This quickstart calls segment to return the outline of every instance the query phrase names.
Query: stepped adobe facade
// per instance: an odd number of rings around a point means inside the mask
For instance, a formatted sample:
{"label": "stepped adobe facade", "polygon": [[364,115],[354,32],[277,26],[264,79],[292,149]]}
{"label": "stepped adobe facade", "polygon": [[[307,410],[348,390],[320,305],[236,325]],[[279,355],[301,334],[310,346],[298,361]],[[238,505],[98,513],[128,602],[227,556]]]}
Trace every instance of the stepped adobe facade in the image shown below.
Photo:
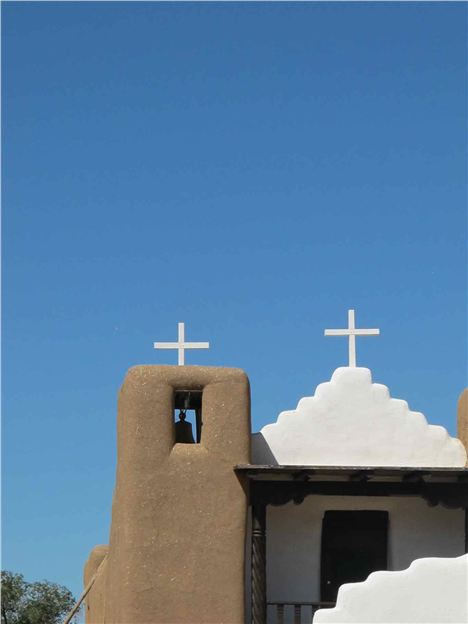
{"label": "stepped adobe facade", "polygon": [[[429,425],[421,413],[411,411],[405,401],[393,399],[385,386],[373,382],[369,369],[356,367],[350,356],[350,366],[337,369],[329,381],[318,386],[313,396],[301,398],[296,409],[281,413],[276,421],[252,436],[250,424],[250,394],[248,376],[240,369],[190,366],[138,366],[130,369],[120,391],[118,403],[118,456],[109,545],[94,548],[85,566],[86,624],[298,624],[302,622],[391,621],[426,622],[427,614],[416,599],[407,611],[402,592],[408,577],[417,597],[431,592],[431,612],[447,613],[442,623],[468,620],[468,605],[463,589],[468,581],[468,495],[468,390],[461,395],[458,411],[458,440],[441,427]],[[450,580],[451,609],[444,609],[443,590],[432,585],[442,569]],[[390,587],[393,599],[379,608]],[[186,420],[186,412],[194,413],[193,429]]]}

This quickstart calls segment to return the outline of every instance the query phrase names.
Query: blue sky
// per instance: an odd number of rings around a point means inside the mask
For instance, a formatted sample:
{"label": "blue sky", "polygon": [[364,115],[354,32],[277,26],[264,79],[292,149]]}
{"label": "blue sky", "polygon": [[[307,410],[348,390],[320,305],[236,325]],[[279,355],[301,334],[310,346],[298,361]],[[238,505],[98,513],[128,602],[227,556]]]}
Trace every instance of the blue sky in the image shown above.
{"label": "blue sky", "polygon": [[466,3],[42,3],[3,3],[3,481],[3,567],[24,573],[31,581],[44,578],[65,584],[79,595],[83,563],[94,544],[107,543],[115,472],[116,396],[127,369],[134,364],[176,364],[176,353],[152,350],[153,341],[176,340],[178,321],[185,321],[187,340],[210,340],[211,350],[187,354],[187,363],[243,367],[251,379],[253,430],[273,420],[347,362],[347,340],[323,337],[323,329],[345,326],[348,308],[355,307],[358,327],[380,327],[381,337],[357,340],[358,363],[372,368],[374,380],[388,385],[392,394],[455,434],[456,399],[466,383],[466,136]]}

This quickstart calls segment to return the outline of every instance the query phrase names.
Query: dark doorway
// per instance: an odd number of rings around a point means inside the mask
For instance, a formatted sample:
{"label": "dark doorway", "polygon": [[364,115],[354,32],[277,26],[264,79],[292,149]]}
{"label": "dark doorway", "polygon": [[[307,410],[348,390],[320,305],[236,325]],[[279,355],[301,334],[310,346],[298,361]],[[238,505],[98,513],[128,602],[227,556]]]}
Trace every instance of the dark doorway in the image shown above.
{"label": "dark doorway", "polygon": [[321,601],[326,602],[336,602],[338,588],[344,583],[364,581],[372,571],[387,569],[388,512],[383,511],[326,511],[323,519],[321,549]]}

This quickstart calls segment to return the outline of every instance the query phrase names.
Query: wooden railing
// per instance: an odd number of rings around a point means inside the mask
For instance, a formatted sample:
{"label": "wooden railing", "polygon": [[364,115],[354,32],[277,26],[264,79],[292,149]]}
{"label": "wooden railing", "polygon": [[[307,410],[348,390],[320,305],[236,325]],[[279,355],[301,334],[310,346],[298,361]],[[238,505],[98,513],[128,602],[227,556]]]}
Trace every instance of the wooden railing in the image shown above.
{"label": "wooden railing", "polygon": [[327,608],[333,608],[336,603],[326,602],[267,602],[267,621],[273,624],[311,624],[314,614],[318,609]]}

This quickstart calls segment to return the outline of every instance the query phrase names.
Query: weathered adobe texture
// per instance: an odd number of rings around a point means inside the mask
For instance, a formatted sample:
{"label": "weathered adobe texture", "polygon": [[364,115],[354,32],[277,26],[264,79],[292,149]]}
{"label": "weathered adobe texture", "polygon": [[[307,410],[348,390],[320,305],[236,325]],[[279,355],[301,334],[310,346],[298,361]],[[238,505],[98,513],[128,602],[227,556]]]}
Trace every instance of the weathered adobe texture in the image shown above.
{"label": "weathered adobe texture", "polygon": [[[244,562],[247,504],[245,486],[236,476],[232,468],[239,463],[248,463],[250,456],[250,395],[248,378],[242,370],[232,368],[165,366],[137,366],[129,370],[119,396],[118,421],[118,455],[116,485],[113,502],[111,531],[107,557],[87,598],[87,624],[244,624]],[[175,444],[173,397],[175,390],[203,390],[201,444]],[[92,552],[85,569],[85,584],[93,576],[106,555],[106,547],[98,546]]]}
{"label": "weathered adobe texture", "polygon": [[93,549],[85,565],[84,572],[84,585],[85,589],[96,573],[97,575],[92,586],[92,589],[86,604],[86,621],[94,623],[104,623],[105,595],[105,585],[108,560],[107,562],[108,549],[108,545],[99,545]]}
{"label": "weathered adobe texture", "polygon": [[[458,406],[457,431],[457,437],[461,440],[465,447],[468,454],[468,388],[465,388],[459,397]],[[466,464],[468,467],[468,459]]]}

